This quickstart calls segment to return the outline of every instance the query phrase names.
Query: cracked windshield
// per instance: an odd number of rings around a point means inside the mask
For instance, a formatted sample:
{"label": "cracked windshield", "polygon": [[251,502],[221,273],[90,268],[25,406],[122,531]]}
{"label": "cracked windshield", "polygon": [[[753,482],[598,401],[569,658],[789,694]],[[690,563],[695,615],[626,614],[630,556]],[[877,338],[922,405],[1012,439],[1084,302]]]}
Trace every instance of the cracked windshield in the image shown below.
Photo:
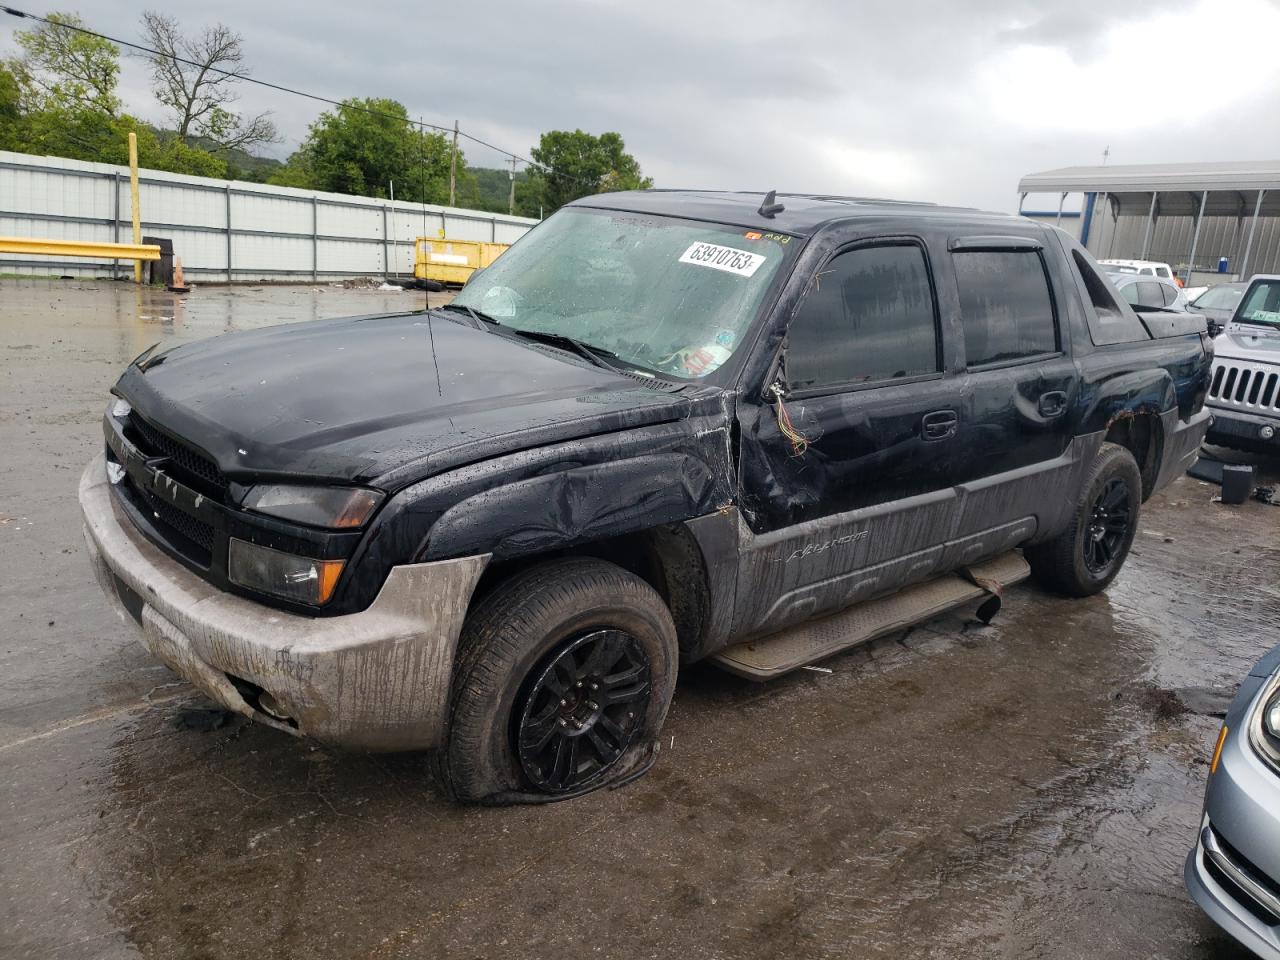
{"label": "cracked windshield", "polygon": [[576,208],[559,211],[463,288],[455,303],[472,308],[505,327],[528,332],[570,337],[627,364],[667,375],[695,379],[708,376],[727,362],[741,343],[765,294],[786,256],[789,237],[660,217]]}

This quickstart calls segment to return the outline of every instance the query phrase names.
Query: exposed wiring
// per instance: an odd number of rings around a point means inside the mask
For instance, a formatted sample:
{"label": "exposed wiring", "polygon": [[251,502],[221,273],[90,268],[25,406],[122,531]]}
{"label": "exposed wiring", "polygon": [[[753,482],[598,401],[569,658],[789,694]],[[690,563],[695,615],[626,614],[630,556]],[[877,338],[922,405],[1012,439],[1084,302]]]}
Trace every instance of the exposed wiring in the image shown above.
{"label": "exposed wiring", "polygon": [[[51,21],[45,17],[5,5],[0,5],[0,12],[22,19],[34,20],[54,27],[71,30],[148,54],[169,59],[211,73],[345,109],[359,111],[370,115],[394,120],[424,129],[453,134],[454,128],[414,120],[395,114],[341,101],[263,80],[233,71],[228,71],[130,41],[117,38],[74,24]],[[595,187],[594,183],[568,174],[534,160],[520,156],[461,130],[456,130],[459,136],[485,147],[525,165],[542,170],[552,175],[583,185]]]}
{"label": "exposed wiring", "polygon": [[792,457],[797,458],[802,456],[808,451],[809,441],[807,437],[795,427],[785,403],[781,386],[776,382],[771,386],[771,391],[776,399],[776,414],[779,431],[790,441],[792,448]]}

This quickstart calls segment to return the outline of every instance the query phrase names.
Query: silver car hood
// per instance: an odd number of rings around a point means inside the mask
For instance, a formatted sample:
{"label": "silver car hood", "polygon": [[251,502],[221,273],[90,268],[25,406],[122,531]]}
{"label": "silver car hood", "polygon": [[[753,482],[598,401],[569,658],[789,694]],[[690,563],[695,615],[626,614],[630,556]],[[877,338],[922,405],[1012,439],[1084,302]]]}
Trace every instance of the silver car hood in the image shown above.
{"label": "silver car hood", "polygon": [[1263,363],[1280,364],[1280,328],[1253,324],[1229,323],[1222,334],[1215,338],[1213,343],[1215,357],[1235,359]]}

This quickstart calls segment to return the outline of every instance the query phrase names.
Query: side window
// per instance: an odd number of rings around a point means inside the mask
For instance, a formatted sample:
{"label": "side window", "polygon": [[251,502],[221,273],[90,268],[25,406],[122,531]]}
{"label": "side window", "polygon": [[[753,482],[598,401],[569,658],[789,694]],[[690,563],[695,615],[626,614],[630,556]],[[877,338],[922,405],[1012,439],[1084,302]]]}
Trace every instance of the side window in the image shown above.
{"label": "side window", "polygon": [[1120,291],[1126,302],[1133,306],[1138,306],[1142,304],[1140,284],[1135,282],[1120,287]]}
{"label": "side window", "polygon": [[1171,277],[1169,268],[1162,266],[1156,268],[1156,275],[1165,279],[1170,279]]}
{"label": "side window", "polygon": [[861,248],[845,252],[828,262],[811,282],[810,289],[790,325],[785,369],[789,386],[798,389],[889,380],[934,373],[939,371],[936,314],[933,294],[923,250],[912,243]]}
{"label": "side window", "polygon": [[1144,281],[1136,285],[1139,289],[1139,302],[1142,306],[1151,307],[1160,307],[1164,305],[1164,300],[1161,285],[1152,281]]}
{"label": "side window", "polygon": [[1043,260],[1036,250],[996,251],[957,251],[953,255],[959,291],[967,363],[969,367],[1052,353],[1058,349],[1054,307]]}
{"label": "side window", "polygon": [[1091,339],[1098,346],[1139,341],[1149,339],[1145,328],[1138,317],[1118,299],[1115,286],[1098,268],[1097,264],[1082,246],[1076,245],[1071,249],[1071,262],[1077,273],[1086,295],[1085,311]]}
{"label": "side window", "polygon": [[1172,306],[1177,300],[1177,289],[1168,284],[1161,284],[1160,288],[1163,299],[1163,306]]}

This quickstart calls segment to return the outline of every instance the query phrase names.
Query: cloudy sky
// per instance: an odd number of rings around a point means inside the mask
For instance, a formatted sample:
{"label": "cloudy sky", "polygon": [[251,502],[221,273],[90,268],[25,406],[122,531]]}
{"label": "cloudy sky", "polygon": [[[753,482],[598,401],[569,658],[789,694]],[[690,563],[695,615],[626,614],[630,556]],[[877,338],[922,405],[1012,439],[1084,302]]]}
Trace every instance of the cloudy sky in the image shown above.
{"label": "cloudy sky", "polygon": [[[1121,163],[1271,159],[1280,155],[1280,60],[1269,47],[1280,34],[1280,0],[1132,0],[786,3],[652,0],[644,4],[558,1],[412,4],[359,3],[168,0],[164,7],[195,30],[213,16],[241,32],[257,77],[332,97],[375,96],[398,98],[416,116],[462,129],[525,156],[542,130],[579,127],[592,132],[618,130],[657,186],[798,190],[932,200],[1006,210],[1017,208],[1016,183],[1023,173],[1077,164]],[[5,1],[35,13],[74,9],[96,30],[137,41],[139,6],[119,0]],[[271,110],[287,141],[273,152],[288,154],[322,105],[245,85],[242,106]],[[144,64],[129,62],[121,84],[127,110],[160,121]],[[12,31],[23,22],[0,16],[0,57],[13,52]],[[501,156],[471,144],[467,156],[474,165],[500,166]]]}

